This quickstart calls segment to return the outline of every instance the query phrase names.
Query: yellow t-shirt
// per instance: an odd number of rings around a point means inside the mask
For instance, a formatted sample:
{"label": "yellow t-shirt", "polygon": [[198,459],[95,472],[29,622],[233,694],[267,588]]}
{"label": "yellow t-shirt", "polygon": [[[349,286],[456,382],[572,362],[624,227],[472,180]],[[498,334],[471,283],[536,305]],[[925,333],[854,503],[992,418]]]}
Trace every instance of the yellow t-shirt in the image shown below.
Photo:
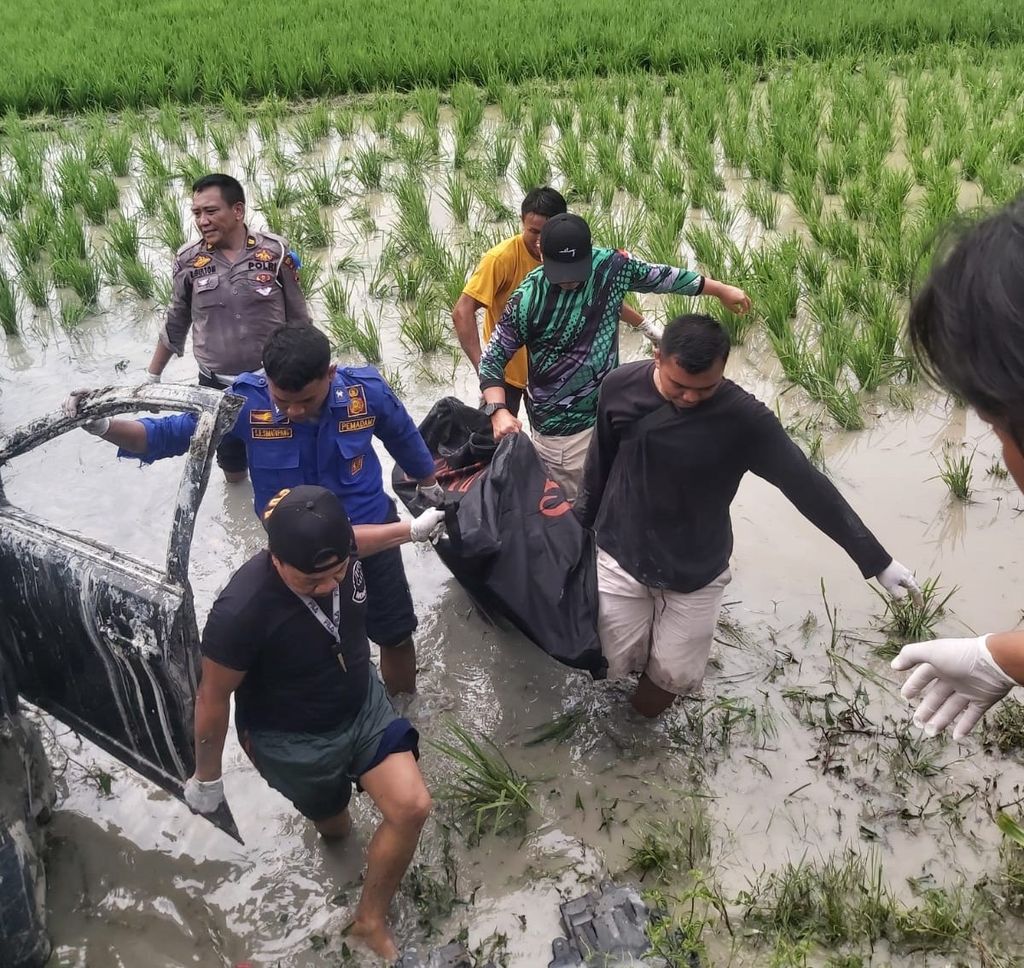
{"label": "yellow t-shirt", "polygon": [[[509,297],[529,272],[538,267],[541,263],[531,255],[523,243],[521,233],[492,247],[482,258],[477,268],[464,287],[463,292],[485,307],[483,330],[484,343],[489,340]],[[525,347],[517,351],[505,368],[505,379],[508,384],[520,388],[525,388],[527,381],[527,360]]]}

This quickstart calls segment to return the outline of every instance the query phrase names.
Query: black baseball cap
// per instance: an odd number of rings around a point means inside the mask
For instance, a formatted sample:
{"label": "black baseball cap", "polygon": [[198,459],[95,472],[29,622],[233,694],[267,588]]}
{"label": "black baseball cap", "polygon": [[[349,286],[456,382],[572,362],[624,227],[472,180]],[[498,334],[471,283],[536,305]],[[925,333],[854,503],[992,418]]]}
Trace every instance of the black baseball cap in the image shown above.
{"label": "black baseball cap", "polygon": [[543,257],[543,272],[548,281],[555,284],[562,283],[583,282],[588,279],[592,270],[592,240],[589,224],[582,218],[569,212],[550,217],[541,229],[540,246]]}
{"label": "black baseball cap", "polygon": [[351,523],[338,497],[326,488],[310,485],[303,485],[282,490],[269,501],[263,515],[263,523],[268,536],[270,552],[284,562],[305,573],[321,571],[350,557],[354,550],[354,535]]}

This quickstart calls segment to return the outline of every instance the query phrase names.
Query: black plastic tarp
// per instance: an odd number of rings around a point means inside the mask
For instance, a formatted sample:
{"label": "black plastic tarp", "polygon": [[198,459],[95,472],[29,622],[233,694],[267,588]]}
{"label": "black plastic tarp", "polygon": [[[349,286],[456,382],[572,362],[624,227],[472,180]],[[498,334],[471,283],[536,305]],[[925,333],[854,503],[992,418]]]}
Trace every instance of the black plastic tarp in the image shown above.
{"label": "black plastic tarp", "polygon": [[[550,656],[567,665],[603,678],[605,667],[597,632],[597,600],[595,552],[592,534],[580,526],[560,486],[550,479],[527,434],[510,435],[495,446],[488,417],[450,396],[437,402],[420,425],[420,431],[435,460],[437,478],[446,490],[448,536],[436,545],[437,553],[487,616],[505,618]],[[394,491],[414,515],[427,507],[416,495],[416,484],[396,466],[393,477]]]}

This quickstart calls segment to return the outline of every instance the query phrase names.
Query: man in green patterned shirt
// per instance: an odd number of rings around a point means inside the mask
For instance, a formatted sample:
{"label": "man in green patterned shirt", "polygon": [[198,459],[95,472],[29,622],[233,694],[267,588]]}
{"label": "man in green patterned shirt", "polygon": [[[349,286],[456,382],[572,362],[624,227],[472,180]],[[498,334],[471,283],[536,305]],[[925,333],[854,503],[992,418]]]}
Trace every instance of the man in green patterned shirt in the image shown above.
{"label": "man in green patterned shirt", "polygon": [[599,384],[618,364],[618,319],[627,291],[714,296],[731,312],[743,314],[751,308],[745,291],[680,268],[643,262],[620,250],[593,247],[589,226],[583,218],[567,213],[549,218],[541,233],[542,266],[530,272],[511,295],[479,362],[480,385],[496,439],[521,430],[522,424],[505,406],[504,367],[519,348],[526,346],[528,362],[527,408],[533,429],[533,444],[570,502],[576,499],[590,438],[596,419]]}

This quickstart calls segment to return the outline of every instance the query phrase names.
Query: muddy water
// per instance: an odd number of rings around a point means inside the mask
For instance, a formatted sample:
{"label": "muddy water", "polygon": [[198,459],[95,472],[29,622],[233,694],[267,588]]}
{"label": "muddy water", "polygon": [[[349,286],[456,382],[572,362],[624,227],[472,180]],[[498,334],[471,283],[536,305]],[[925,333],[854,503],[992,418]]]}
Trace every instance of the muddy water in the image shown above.
{"label": "muddy water", "polygon": [[[431,550],[404,549],[419,616],[420,694],[409,712],[426,739],[442,734],[445,716],[494,735],[518,770],[538,779],[535,814],[523,839],[489,838],[471,848],[456,831],[449,841],[459,903],[446,917],[433,917],[406,889],[395,903],[402,942],[425,939],[424,919],[440,942],[466,928],[473,946],[504,934],[510,965],[546,965],[558,926],[557,903],[609,874],[623,874],[638,824],[676,814],[688,794],[699,794],[711,824],[711,876],[732,896],[763,870],[849,846],[878,853],[889,884],[906,900],[911,876],[947,886],[996,868],[994,808],[1017,801],[1024,773],[1015,761],[983,753],[976,739],[963,746],[936,740],[925,746],[939,768],[929,777],[906,772],[890,741],[852,741],[842,752],[844,773],[823,773],[816,731],[801,723],[784,690],[867,692],[867,717],[897,733],[907,716],[885,662],[870,653],[882,604],[843,553],[810,527],[776,490],[754,478],[745,481],[733,509],[736,544],[728,606],[702,698],[680,703],[656,725],[637,724],[626,711],[622,691],[561,668],[516,634],[486,626]],[[225,786],[246,845],[239,846],[54,723],[60,741],[53,762],[63,769],[61,802],[52,826],[49,905],[57,966],[218,966],[242,961],[302,967],[338,964],[341,931],[352,911],[374,811],[357,800],[354,839],[342,848],[324,851],[311,827],[259,779],[231,737],[225,757]],[[829,474],[895,557],[946,587],[960,586],[939,629],[953,635],[1014,626],[1021,614],[1014,581],[1021,563],[1019,497],[1009,485],[983,473],[997,456],[995,443],[977,419],[925,393],[911,412],[890,408],[883,393],[867,407],[876,417],[862,434],[825,434],[824,455]],[[114,459],[111,447],[76,431],[19,460],[4,476],[13,502],[141,556],[162,559],[181,462],[174,459],[149,468]],[[159,311],[105,292],[102,313],[71,339],[47,327],[0,350],[1,432],[56,407],[68,387],[131,381],[144,370]],[[228,487],[215,470],[198,522],[191,569],[201,619],[232,570],[261,545],[248,484]],[[444,356],[421,362],[399,342],[397,307],[368,300],[367,273],[352,279],[354,304],[381,316],[386,364],[402,373],[405,402],[418,419],[441,394],[475,398],[470,369]],[[796,422],[819,413],[794,391],[778,397],[775,367],[755,337],[748,353],[736,353],[728,373]],[[346,231],[323,261],[354,252],[366,266],[378,256],[394,213],[381,195],[368,201],[379,228],[369,239],[346,225],[351,203],[341,205],[334,218]],[[935,476],[944,446],[976,448],[973,504],[955,505]],[[531,729],[580,704],[589,714],[579,731],[562,746],[524,746]],[[439,808],[416,859],[435,880],[445,880],[445,813]],[[762,729],[722,728],[717,712],[725,700],[747,703],[761,715]],[[830,662],[822,583],[846,637]],[[439,789],[450,767],[426,745],[421,762],[431,787]],[[100,768],[114,775],[111,795],[104,795],[85,771]],[[196,373],[189,359],[171,363],[167,379],[190,380]],[[732,964],[765,964],[765,953],[742,950]],[[730,942],[722,936],[710,946],[724,964]],[[643,347],[627,335],[623,357],[636,358]],[[939,804],[972,792],[954,815]],[[331,156],[352,147],[335,139],[326,149]],[[692,724],[706,713],[703,738]],[[863,679],[851,661],[881,680]]]}

